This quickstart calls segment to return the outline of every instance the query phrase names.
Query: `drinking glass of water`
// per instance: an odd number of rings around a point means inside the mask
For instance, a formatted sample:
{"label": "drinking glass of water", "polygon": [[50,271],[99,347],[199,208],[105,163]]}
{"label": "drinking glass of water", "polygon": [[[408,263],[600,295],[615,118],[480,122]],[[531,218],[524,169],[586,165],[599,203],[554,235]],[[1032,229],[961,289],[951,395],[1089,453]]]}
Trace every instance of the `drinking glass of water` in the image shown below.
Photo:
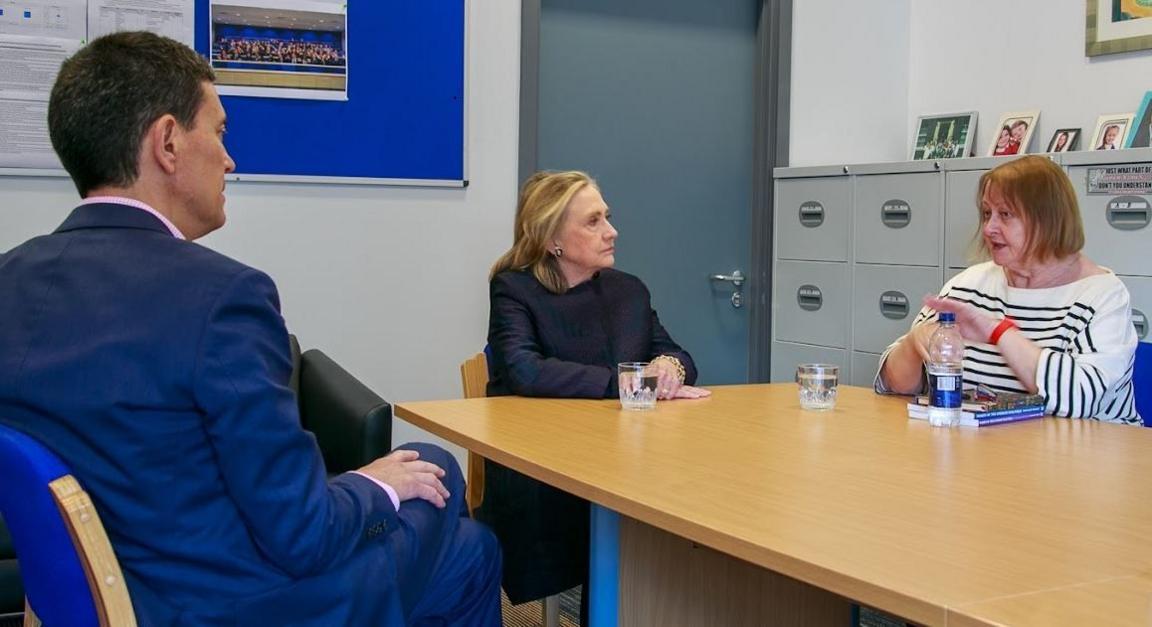
{"label": "drinking glass of water", "polygon": [[622,409],[629,410],[651,410],[656,406],[658,375],[656,370],[650,367],[649,362],[625,362],[618,364],[618,380],[619,396]]}
{"label": "drinking glass of water", "polygon": [[802,364],[798,366],[796,377],[799,388],[800,405],[802,409],[819,411],[830,410],[835,407],[838,381],[838,365],[822,364]]}

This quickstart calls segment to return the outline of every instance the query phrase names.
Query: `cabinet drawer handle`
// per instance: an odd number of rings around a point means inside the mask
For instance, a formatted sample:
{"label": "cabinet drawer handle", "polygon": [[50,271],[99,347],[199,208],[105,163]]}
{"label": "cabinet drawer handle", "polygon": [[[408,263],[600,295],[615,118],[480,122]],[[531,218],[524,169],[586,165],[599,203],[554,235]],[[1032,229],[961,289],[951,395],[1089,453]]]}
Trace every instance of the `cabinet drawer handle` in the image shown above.
{"label": "cabinet drawer handle", "polygon": [[1109,224],[1119,230],[1138,230],[1147,226],[1152,218],[1152,209],[1147,198],[1135,196],[1122,196],[1114,198],[1108,202],[1106,217]]}
{"label": "cabinet drawer handle", "polygon": [[896,229],[903,228],[910,223],[911,215],[911,208],[908,202],[898,199],[892,199],[883,203],[881,210],[881,221],[887,227]]}
{"label": "cabinet drawer handle", "polygon": [[1148,320],[1146,315],[1140,310],[1133,308],[1132,311],[1131,318],[1139,340],[1142,340],[1146,338],[1148,333]]}
{"label": "cabinet drawer handle", "polygon": [[825,210],[822,204],[817,201],[806,201],[799,206],[799,220],[802,226],[809,228],[814,228],[819,227],[824,222]]}
{"label": "cabinet drawer handle", "polygon": [[817,286],[805,284],[801,286],[797,292],[797,301],[800,308],[806,311],[816,311],[821,308],[823,299],[821,290]]}
{"label": "cabinet drawer handle", "polygon": [[891,290],[885,292],[880,296],[879,305],[881,314],[886,318],[896,320],[900,320],[904,319],[908,316],[910,307],[908,299],[906,295],[898,291]]}

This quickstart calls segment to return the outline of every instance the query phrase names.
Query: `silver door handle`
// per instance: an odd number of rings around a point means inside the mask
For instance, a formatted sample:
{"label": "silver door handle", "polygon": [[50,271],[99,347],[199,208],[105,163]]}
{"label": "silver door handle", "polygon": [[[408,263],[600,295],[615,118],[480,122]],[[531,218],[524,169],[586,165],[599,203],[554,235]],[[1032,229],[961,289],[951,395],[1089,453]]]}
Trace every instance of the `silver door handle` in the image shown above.
{"label": "silver door handle", "polygon": [[734,270],[731,275],[717,274],[710,275],[710,279],[716,281],[725,281],[732,282],[736,288],[741,287],[746,278],[740,270]]}
{"label": "silver door handle", "polygon": [[741,308],[743,303],[742,289],[742,285],[747,279],[739,269],[733,271],[730,275],[720,274],[715,274],[709,275],[710,280],[715,281],[720,281],[731,282],[735,288],[730,298],[731,303],[734,308]]}

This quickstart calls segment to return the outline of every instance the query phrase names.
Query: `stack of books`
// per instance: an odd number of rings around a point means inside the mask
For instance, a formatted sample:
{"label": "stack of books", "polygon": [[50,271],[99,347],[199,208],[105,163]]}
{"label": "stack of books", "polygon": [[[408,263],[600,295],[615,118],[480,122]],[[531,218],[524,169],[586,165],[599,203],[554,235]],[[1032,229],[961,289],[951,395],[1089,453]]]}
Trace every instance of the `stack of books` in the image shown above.
{"label": "stack of books", "polygon": [[[1042,395],[1007,392],[995,392],[983,386],[965,390],[962,403],[960,425],[977,427],[1014,422],[1043,417],[1045,413],[1046,401]],[[929,400],[926,395],[920,395],[912,402],[908,403],[908,414],[911,419],[928,420]]]}

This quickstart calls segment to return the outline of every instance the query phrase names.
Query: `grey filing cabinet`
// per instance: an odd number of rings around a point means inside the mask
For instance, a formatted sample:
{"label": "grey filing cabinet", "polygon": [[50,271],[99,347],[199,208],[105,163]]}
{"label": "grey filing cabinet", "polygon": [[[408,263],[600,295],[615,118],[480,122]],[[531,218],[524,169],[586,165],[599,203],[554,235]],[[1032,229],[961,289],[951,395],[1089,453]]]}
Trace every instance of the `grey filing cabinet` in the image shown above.
{"label": "grey filing cabinet", "polygon": [[773,331],[770,376],[772,381],[793,381],[796,364],[815,362],[840,364],[846,377],[850,294],[850,273],[849,268],[852,192],[851,179],[842,165],[810,168],[778,168],[775,172],[774,248],[772,309]]}
{"label": "grey filing cabinet", "polygon": [[880,354],[895,339],[907,332],[921,307],[922,298],[926,295],[937,293],[942,285],[942,276],[939,268],[893,265],[876,265],[856,264],[853,288],[852,313],[852,350]]}
{"label": "grey filing cabinet", "polygon": [[918,311],[923,295],[937,292],[941,284],[944,183],[941,161],[924,161],[848,166],[854,177],[854,215],[851,326],[851,370],[848,381],[856,385],[871,385],[882,352],[889,344],[908,330]]}
{"label": "grey filing cabinet", "polygon": [[[1152,219],[1152,196],[1143,195],[1087,193],[1088,177],[1105,168],[1134,164],[1126,153],[1136,151],[1109,151],[1105,154],[1088,152],[1065,155],[1065,164],[1079,199],[1086,239],[1085,253],[1095,261],[1109,267],[1119,275],[1152,276],[1152,257],[1149,253],[1152,238],[1149,224]],[[1148,162],[1134,165],[1152,165],[1152,154],[1148,154]],[[1118,159],[1121,155],[1129,158]]]}
{"label": "grey filing cabinet", "polygon": [[936,160],[851,166],[854,182],[854,260],[858,263],[913,265],[939,267],[942,210],[943,204],[943,175]]}
{"label": "grey filing cabinet", "polygon": [[848,262],[849,249],[851,197],[851,181],[842,168],[830,169],[791,168],[794,173],[813,174],[818,173],[824,175],[781,179],[777,181],[775,224],[777,258],[791,260]]}
{"label": "grey filing cabinet", "polygon": [[1084,224],[1086,241],[1084,252],[1097,263],[1110,268],[1125,282],[1131,295],[1133,323],[1142,342],[1152,342],[1152,332],[1148,326],[1152,310],[1152,210],[1152,193],[1131,194],[1120,192],[1089,192],[1089,179],[1097,176],[1106,168],[1121,168],[1132,166],[1152,170],[1152,149],[1143,148],[1117,151],[1088,151],[1064,154],[1064,163],[1077,194]]}

